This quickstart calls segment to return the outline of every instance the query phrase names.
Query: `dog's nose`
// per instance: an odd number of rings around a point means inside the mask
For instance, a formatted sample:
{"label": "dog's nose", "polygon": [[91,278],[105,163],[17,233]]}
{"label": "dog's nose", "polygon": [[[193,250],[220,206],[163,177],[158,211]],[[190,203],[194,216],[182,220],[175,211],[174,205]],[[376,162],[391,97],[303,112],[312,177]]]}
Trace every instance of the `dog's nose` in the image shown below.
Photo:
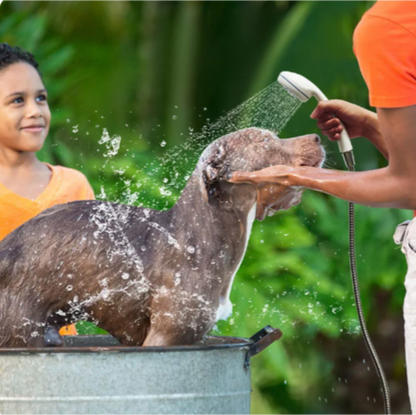
{"label": "dog's nose", "polygon": [[319,135],[315,134],[313,137],[314,141],[318,144],[321,144],[321,140]]}

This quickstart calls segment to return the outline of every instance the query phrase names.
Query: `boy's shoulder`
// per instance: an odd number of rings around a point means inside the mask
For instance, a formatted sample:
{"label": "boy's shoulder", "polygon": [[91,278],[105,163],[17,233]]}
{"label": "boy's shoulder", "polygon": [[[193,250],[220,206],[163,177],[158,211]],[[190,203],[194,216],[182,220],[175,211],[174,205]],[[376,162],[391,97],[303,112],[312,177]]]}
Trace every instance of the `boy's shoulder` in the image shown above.
{"label": "boy's shoulder", "polygon": [[68,167],[48,165],[51,169],[53,173],[51,187],[57,197],[65,202],[75,200],[94,199],[94,192],[88,180],[84,174],[77,170]]}
{"label": "boy's shoulder", "polygon": [[61,180],[66,181],[64,182],[70,181],[76,183],[88,183],[88,181],[85,175],[81,172],[75,169],[70,168],[57,165],[58,166],[55,166],[49,165],[53,172],[53,174],[60,176]]}

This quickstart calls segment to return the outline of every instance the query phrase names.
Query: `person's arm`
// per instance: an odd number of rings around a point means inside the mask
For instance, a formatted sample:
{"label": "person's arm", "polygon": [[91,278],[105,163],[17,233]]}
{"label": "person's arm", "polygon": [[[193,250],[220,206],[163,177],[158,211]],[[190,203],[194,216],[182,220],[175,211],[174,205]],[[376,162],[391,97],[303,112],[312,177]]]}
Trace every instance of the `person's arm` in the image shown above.
{"label": "person's arm", "polygon": [[389,159],[389,167],[365,172],[348,172],[306,167],[293,168],[286,166],[275,166],[255,172],[249,173],[235,172],[230,181],[237,183],[248,182],[256,185],[262,183],[276,183],[291,187],[295,186],[304,187],[323,192],[351,202],[373,207],[385,207],[416,210],[416,105],[403,108],[379,109],[377,111],[380,131],[383,137]]}

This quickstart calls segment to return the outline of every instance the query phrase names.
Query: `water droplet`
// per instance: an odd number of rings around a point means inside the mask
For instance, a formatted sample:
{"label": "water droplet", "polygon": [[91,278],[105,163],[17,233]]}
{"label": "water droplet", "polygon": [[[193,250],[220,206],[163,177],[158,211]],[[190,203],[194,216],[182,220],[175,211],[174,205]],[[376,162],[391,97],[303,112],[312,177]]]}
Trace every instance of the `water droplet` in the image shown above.
{"label": "water droplet", "polygon": [[160,192],[162,196],[169,196],[173,193],[171,191],[166,189],[162,187],[163,188],[159,188]]}
{"label": "water droplet", "polygon": [[195,252],[195,247],[191,246],[188,246],[187,249],[188,252],[192,254]]}
{"label": "water droplet", "polygon": [[122,275],[122,279],[126,280],[129,279],[129,274],[127,273],[123,273]]}
{"label": "water droplet", "polygon": [[72,291],[73,290],[73,286],[72,285],[68,285],[66,288],[67,291]]}
{"label": "water droplet", "polygon": [[173,120],[177,120],[178,117],[175,115],[173,115],[172,118]]}

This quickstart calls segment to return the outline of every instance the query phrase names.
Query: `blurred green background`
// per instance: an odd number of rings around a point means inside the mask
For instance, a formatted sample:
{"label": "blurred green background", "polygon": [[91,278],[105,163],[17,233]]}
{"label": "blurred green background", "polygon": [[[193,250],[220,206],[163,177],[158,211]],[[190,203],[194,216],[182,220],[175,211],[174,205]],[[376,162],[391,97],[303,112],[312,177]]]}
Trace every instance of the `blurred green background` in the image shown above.
{"label": "blurred green background", "polygon": [[[0,41],[32,51],[38,61],[47,88],[53,117],[50,135],[39,157],[44,161],[79,169],[89,178],[98,198],[165,209],[174,203],[198,155],[181,160],[181,176],[169,190],[164,181],[170,170],[169,163],[154,171],[169,151],[174,152],[189,137],[275,81],[280,70],[299,72],[320,87],[328,97],[344,99],[368,108],[367,91],[352,50],[352,33],[361,16],[373,3],[365,1],[285,1],[207,2],[202,1],[112,2],[36,2],[4,1],[0,9]],[[235,311],[229,320],[218,324],[218,333],[233,336],[249,337],[267,324],[280,328],[284,334],[281,340],[252,359],[253,384],[252,413],[381,413],[383,409],[379,383],[359,332],[349,274],[348,251],[347,203],[325,195],[307,191],[300,206],[255,224],[245,259],[236,277],[231,296]],[[405,373],[402,308],[404,293],[405,260],[392,238],[396,224],[411,217],[411,212],[357,206],[356,215],[357,260],[363,305],[368,327],[386,372],[391,392],[393,413],[410,413]],[[281,133],[282,138],[320,131],[309,117],[316,103],[311,100],[300,108]],[[363,138],[353,141],[359,171],[385,166],[385,161]],[[343,164],[333,143],[326,143],[329,167],[343,169]],[[108,158],[108,149],[99,142],[104,135],[121,142],[118,154]]]}

